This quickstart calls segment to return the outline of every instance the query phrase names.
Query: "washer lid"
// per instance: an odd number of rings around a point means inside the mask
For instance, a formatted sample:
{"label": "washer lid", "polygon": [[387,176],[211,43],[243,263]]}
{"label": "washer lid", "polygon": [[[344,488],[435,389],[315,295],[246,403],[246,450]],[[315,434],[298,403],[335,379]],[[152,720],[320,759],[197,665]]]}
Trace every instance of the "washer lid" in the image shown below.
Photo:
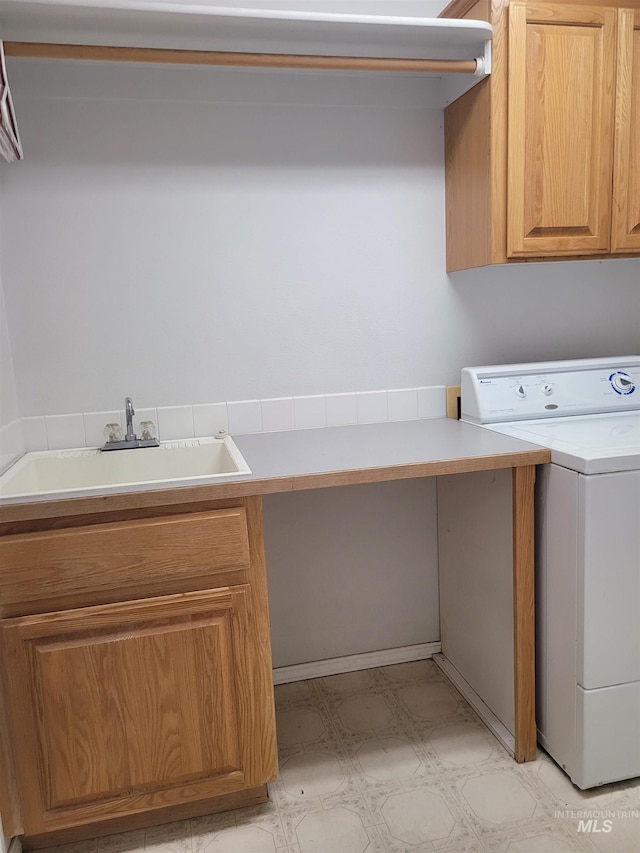
{"label": "washer lid", "polygon": [[593,474],[635,470],[640,470],[640,410],[611,414],[578,416],[504,423],[486,424],[486,428],[543,446],[551,449],[552,462],[585,474]]}

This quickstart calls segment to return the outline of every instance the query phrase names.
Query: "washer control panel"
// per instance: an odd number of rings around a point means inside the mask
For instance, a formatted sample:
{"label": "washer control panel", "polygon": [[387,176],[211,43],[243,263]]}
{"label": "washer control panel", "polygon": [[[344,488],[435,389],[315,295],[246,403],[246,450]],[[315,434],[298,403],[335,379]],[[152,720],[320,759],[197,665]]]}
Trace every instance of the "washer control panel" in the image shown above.
{"label": "washer control panel", "polygon": [[461,398],[462,419],[476,423],[493,423],[640,409],[640,355],[608,359],[592,359],[466,368],[462,371]]}

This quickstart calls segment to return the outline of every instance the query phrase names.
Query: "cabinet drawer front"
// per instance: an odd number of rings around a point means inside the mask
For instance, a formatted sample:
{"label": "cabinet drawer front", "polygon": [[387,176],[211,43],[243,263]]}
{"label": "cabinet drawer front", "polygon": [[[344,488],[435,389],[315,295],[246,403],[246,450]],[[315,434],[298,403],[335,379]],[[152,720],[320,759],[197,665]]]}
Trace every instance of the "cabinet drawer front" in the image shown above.
{"label": "cabinet drawer front", "polygon": [[182,802],[187,798],[205,798],[259,785],[275,775],[275,743],[272,698],[266,687],[271,677],[269,656],[260,655],[251,622],[251,588],[244,586],[213,592],[203,592],[5,620],[1,630],[12,737],[22,758],[17,771],[26,833],[33,834]]}
{"label": "cabinet drawer front", "polygon": [[0,613],[5,616],[92,604],[236,584],[247,582],[250,557],[246,512],[243,506],[206,512],[88,526],[65,530],[14,535],[0,539],[0,562],[4,568],[0,580]]}

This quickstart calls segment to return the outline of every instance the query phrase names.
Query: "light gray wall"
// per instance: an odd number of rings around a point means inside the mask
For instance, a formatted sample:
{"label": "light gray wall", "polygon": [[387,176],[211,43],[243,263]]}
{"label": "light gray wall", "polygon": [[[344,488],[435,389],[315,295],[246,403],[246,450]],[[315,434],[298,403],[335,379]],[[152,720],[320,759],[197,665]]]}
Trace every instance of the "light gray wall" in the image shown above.
{"label": "light gray wall", "polygon": [[[421,78],[108,65],[12,61],[9,72],[25,151],[25,163],[0,167],[5,206],[0,252],[21,416],[115,409],[129,392],[140,407],[458,383],[460,369],[467,364],[620,354],[640,350],[640,260],[525,265],[445,275],[442,111],[434,108],[432,83]],[[401,482],[391,493],[382,489],[266,499],[267,552],[276,662],[283,664],[438,639],[437,582],[432,485]],[[387,549],[373,547],[371,520],[386,514],[388,540],[401,558],[394,567]],[[342,545],[311,533],[335,524],[340,507]],[[426,520],[416,515],[417,500],[430,509]],[[385,623],[380,612],[388,601],[390,616]]]}
{"label": "light gray wall", "polygon": [[526,265],[446,275],[444,267],[444,200],[442,111],[431,109],[430,82],[416,78],[107,65],[16,62],[11,64],[10,77],[26,154],[24,162],[3,167],[0,177],[6,203],[1,245],[3,274],[21,416],[117,409],[128,392],[140,407],[457,383],[461,366],[477,363],[614,354],[638,349],[640,311],[639,260]]}
{"label": "light gray wall", "polygon": [[9,337],[9,332],[7,322],[4,295],[0,278],[0,428],[5,426],[18,417],[18,404]]}
{"label": "light gray wall", "polygon": [[[441,315],[448,288],[441,269],[432,277],[428,265],[434,242],[443,253],[442,113],[424,109],[425,96],[411,80],[404,94],[396,79],[377,86],[372,78],[188,69],[160,69],[17,63],[10,75],[26,153],[25,162],[3,174],[11,214],[2,233],[10,320],[21,332],[13,347],[22,416],[117,408],[129,392],[141,407],[440,384],[444,371],[435,358],[439,342],[424,331],[428,315]],[[32,96],[44,86],[51,97]],[[58,94],[75,90],[73,100]]]}
{"label": "light gray wall", "polygon": [[430,478],[269,496],[264,497],[264,519],[274,666],[283,666],[434,641],[439,639],[436,502],[435,479]]}
{"label": "light gray wall", "polygon": [[[1,271],[2,265],[2,260],[0,251],[0,429],[18,418],[18,402],[10,341]],[[0,194],[0,230],[2,223],[2,198]]]}

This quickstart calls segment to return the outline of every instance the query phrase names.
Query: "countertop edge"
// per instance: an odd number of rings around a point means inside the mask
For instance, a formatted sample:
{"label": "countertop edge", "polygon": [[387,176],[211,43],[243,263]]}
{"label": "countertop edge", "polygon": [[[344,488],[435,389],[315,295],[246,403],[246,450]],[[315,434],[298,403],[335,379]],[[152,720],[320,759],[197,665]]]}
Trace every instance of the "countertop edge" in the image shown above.
{"label": "countertop edge", "polygon": [[67,499],[48,500],[0,506],[0,534],[4,525],[24,521],[85,515],[188,504],[314,489],[479,471],[492,470],[550,463],[551,455],[548,449],[533,446],[530,450],[505,453],[468,456],[397,465],[337,470],[328,472],[306,473],[277,477],[178,487]]}

